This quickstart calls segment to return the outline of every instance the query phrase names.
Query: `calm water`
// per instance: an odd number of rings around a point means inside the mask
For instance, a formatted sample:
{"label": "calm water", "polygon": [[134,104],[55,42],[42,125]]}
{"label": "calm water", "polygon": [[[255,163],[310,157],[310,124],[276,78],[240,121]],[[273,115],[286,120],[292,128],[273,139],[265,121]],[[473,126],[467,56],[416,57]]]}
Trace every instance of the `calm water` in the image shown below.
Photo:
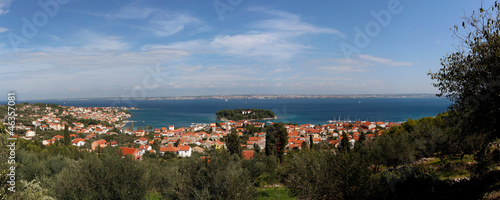
{"label": "calm water", "polygon": [[313,124],[323,124],[332,119],[351,120],[386,121],[397,122],[405,121],[410,118],[417,119],[423,117],[436,115],[447,110],[447,106],[451,103],[447,100],[442,98],[361,98],[357,99],[253,99],[235,100],[229,99],[228,101],[211,99],[195,100],[145,100],[135,101],[97,100],[55,100],[35,101],[38,102],[59,104],[69,106],[80,106],[84,107],[95,106],[132,106],[140,109],[131,111],[134,127],[141,126],[150,125],[156,128],[171,125],[178,127],[188,126],[192,123],[207,123],[216,121],[215,113],[220,110],[225,109],[248,108],[258,108],[272,110],[278,117],[275,121],[288,122],[302,124],[308,123]]}

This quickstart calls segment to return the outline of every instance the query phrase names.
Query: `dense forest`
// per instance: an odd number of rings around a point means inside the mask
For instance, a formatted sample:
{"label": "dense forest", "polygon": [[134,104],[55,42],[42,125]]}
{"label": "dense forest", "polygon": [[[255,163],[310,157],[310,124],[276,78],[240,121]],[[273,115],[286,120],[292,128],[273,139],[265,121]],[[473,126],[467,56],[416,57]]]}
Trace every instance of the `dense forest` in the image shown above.
{"label": "dense forest", "polygon": [[217,119],[222,120],[222,119],[233,120],[259,120],[269,118],[275,118],[275,115],[273,111],[261,109],[235,109],[229,110],[223,109],[225,110],[218,111],[216,114]]}

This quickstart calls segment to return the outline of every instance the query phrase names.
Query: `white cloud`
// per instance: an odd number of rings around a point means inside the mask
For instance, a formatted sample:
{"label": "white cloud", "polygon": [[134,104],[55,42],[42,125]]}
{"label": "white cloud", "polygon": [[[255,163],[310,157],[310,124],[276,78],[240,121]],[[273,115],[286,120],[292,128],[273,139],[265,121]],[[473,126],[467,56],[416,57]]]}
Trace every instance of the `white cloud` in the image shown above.
{"label": "white cloud", "polygon": [[334,73],[361,72],[370,71],[367,67],[388,66],[408,66],[413,65],[413,63],[405,62],[398,62],[388,59],[380,58],[369,55],[360,55],[353,59],[348,59],[342,58],[336,59],[332,59],[314,60],[307,62],[307,65],[315,66],[320,70],[327,72]]}
{"label": "white cloud", "polygon": [[287,34],[294,34],[298,35],[307,34],[334,34],[343,37],[343,34],[339,31],[331,28],[319,27],[302,21],[300,16],[289,13],[283,11],[266,9],[262,8],[250,8],[249,10],[263,13],[268,14],[272,16],[278,16],[275,18],[257,21],[252,24],[251,27],[259,29],[279,31]]}
{"label": "white cloud", "polygon": [[191,74],[197,72],[203,68],[201,65],[197,65],[193,66],[183,65],[184,66],[180,66],[177,68],[183,71],[188,74]]}
{"label": "white cloud", "polygon": [[388,59],[380,58],[369,55],[358,55],[358,58],[368,61],[371,61],[376,63],[383,64],[391,66],[408,66],[413,65],[413,63],[405,62],[398,62]]}
{"label": "white cloud", "polygon": [[315,67],[319,70],[323,72],[338,74],[338,73],[357,72],[361,72],[368,71],[367,67],[373,65],[373,64],[365,62],[361,60],[353,59],[348,60],[343,58],[338,58],[340,59],[325,59],[313,60],[306,63],[306,65]]}
{"label": "white cloud", "polygon": [[[53,48],[47,51],[41,52],[18,52],[17,54],[11,53],[4,54],[0,56],[1,63],[0,68],[10,70],[3,70],[0,74],[3,78],[20,79],[41,75],[45,73],[50,74],[56,71],[68,71],[69,77],[74,72],[92,70],[99,70],[107,68],[119,68],[136,67],[143,68],[147,66],[154,66],[189,55],[188,52],[180,50],[156,49],[145,51],[126,51],[107,49],[95,50],[91,49],[80,48],[62,47],[61,49],[57,48]],[[81,79],[84,77],[75,77],[75,79]],[[96,75],[100,77],[99,72]]]}
{"label": "white cloud", "polygon": [[193,51],[199,51],[208,50],[210,49],[209,44],[210,46],[209,41],[205,40],[193,40],[189,41],[183,42],[178,42],[167,45],[163,45],[153,44],[145,45],[141,47],[142,50],[159,49],[179,49]]}
{"label": "white cloud", "polygon": [[[302,44],[299,38],[300,36],[312,34],[332,34],[338,36],[342,35],[339,31],[329,28],[319,27],[302,21],[300,16],[281,11],[258,8],[250,8],[250,12],[258,12],[270,15],[272,19],[257,21],[249,25],[250,29],[243,33],[237,34],[224,34],[218,35],[210,39],[200,39],[181,42],[177,42],[165,45],[144,45],[142,49],[158,48],[179,49],[187,50],[199,53],[215,53],[225,56],[251,58],[251,59],[260,58],[275,61],[282,61],[290,59],[303,52],[311,47]],[[173,25],[173,27],[168,29],[175,32],[177,26]],[[164,34],[171,34],[167,32]]]}
{"label": "white cloud", "polygon": [[0,27],[0,33],[2,33],[7,31],[10,30],[4,27]]}
{"label": "white cloud", "polygon": [[286,60],[301,52],[304,49],[308,47],[296,43],[292,43],[282,39],[278,35],[261,33],[263,34],[249,34],[227,35],[221,35],[217,36],[211,40],[192,40],[190,41],[173,43],[168,45],[145,45],[140,49],[175,49],[186,50],[199,53],[215,53],[227,56],[248,57],[252,58],[259,57],[270,58],[274,60]]}
{"label": "white cloud", "polygon": [[217,52],[226,55],[245,57],[269,57],[278,60],[286,60],[301,52],[306,47],[300,44],[294,43],[284,40],[277,35],[273,34],[242,34],[238,35],[224,35],[218,36],[210,42],[211,47]]}
{"label": "white cloud", "polygon": [[[90,15],[106,17],[106,18],[114,20],[116,19],[127,20],[142,20],[144,21],[143,25],[138,26],[137,28],[151,32],[155,35],[160,37],[164,37],[168,36],[173,35],[183,30],[188,26],[201,24],[201,20],[200,20],[188,13],[172,11],[168,11],[156,8],[151,8],[143,7],[137,3],[133,3],[123,7],[118,11],[114,13],[107,13],[103,14],[97,13],[89,13]],[[196,30],[195,33],[210,29],[210,27],[206,26],[202,26],[202,28]]]}
{"label": "white cloud", "polygon": [[158,36],[163,37],[169,36],[177,33],[185,29],[186,26],[200,23],[201,21],[194,17],[188,14],[177,13],[177,14],[168,15],[168,14],[157,15],[150,20],[149,26],[144,29],[150,30]]}
{"label": "white cloud", "polygon": [[8,13],[9,12],[9,8],[11,4],[14,1],[12,0],[0,0],[0,15],[4,15]]}
{"label": "white cloud", "polygon": [[131,47],[125,42],[120,41],[119,38],[113,37],[95,37],[93,38],[89,38],[88,42],[89,43],[81,48],[83,48],[89,50],[127,50]]}
{"label": "white cloud", "polygon": [[114,19],[143,19],[149,17],[154,11],[155,13],[155,9],[149,8],[143,8],[137,7],[133,5],[129,5],[124,7],[119,11],[116,13],[108,14],[104,14],[103,16]]}

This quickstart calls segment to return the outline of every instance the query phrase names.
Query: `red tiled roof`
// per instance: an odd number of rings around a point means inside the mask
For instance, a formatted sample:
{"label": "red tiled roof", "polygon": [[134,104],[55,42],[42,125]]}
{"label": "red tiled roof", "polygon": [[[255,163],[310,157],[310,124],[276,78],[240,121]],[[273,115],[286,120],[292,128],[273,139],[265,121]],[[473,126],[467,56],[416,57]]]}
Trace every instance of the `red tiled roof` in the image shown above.
{"label": "red tiled roof", "polygon": [[257,141],[263,139],[263,137],[250,137],[249,136],[248,141]]}
{"label": "red tiled roof", "polygon": [[133,155],[137,150],[138,152],[138,150],[134,148],[120,147],[118,148],[122,151],[123,155]]}
{"label": "red tiled roof", "polygon": [[253,157],[255,152],[254,150],[244,150],[242,154],[243,154],[243,158],[245,159],[249,159]]}
{"label": "red tiled roof", "polygon": [[190,147],[191,146],[185,145],[179,145],[179,151],[189,151]]}
{"label": "red tiled roof", "polygon": [[100,139],[102,140],[98,140],[93,143],[100,144],[104,144],[108,142],[104,139]]}
{"label": "red tiled roof", "polygon": [[158,151],[163,152],[169,151],[170,152],[176,152],[179,150],[175,147],[171,146],[167,147],[160,147],[160,150]]}

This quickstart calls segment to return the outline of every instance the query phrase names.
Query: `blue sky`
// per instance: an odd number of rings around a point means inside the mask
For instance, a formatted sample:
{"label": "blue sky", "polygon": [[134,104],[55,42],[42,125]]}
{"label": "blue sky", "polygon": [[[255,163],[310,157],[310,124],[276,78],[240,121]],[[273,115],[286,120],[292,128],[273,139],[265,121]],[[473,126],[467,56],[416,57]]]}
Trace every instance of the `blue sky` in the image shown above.
{"label": "blue sky", "polygon": [[[231,94],[388,94],[411,93],[437,93],[427,72],[440,69],[440,58],[457,50],[453,45],[459,44],[449,29],[456,24],[461,24],[461,17],[481,7],[480,1],[383,0],[377,1],[314,1],[281,0],[271,1],[241,0],[220,0],[210,1],[176,0],[127,1],[123,0],[95,1],[71,0],[42,0],[36,1],[0,0],[0,92],[16,91],[20,99],[80,98],[85,97],[125,97],[191,96]],[[484,1],[484,7],[489,7],[493,1]]]}

